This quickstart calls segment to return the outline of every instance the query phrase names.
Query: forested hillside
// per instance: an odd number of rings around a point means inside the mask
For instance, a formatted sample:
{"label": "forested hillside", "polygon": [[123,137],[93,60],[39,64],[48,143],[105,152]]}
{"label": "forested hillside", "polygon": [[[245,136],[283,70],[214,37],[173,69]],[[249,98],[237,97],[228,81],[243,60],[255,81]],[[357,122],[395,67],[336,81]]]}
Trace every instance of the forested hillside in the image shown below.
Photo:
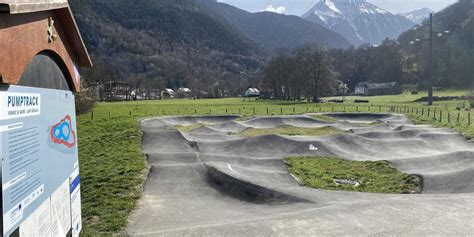
{"label": "forested hillside", "polygon": [[146,0],[134,1],[112,0],[69,0],[85,41],[96,67],[91,71],[83,73],[86,79],[107,81],[118,79],[132,82],[142,87],[152,86],[173,88],[181,86],[186,86],[207,91],[217,91],[221,88],[234,88],[238,90],[248,82],[262,65],[266,57],[264,52],[254,43],[218,15],[199,5],[193,0]]}
{"label": "forested hillside", "polygon": [[[436,32],[434,35],[434,65],[435,85],[441,87],[459,87],[464,88],[474,82],[474,2],[471,0],[460,0],[459,2],[434,15],[434,29]],[[415,39],[422,39],[428,37],[428,22],[426,19],[423,27],[418,27],[401,35],[399,39],[401,46],[406,53],[409,63],[407,64],[408,68],[414,72],[412,79],[416,82],[422,79],[427,67],[428,51],[428,42],[416,42]],[[411,41],[415,41],[415,44],[410,44]],[[442,36],[437,34],[442,32]],[[449,33],[444,32],[449,30]]]}

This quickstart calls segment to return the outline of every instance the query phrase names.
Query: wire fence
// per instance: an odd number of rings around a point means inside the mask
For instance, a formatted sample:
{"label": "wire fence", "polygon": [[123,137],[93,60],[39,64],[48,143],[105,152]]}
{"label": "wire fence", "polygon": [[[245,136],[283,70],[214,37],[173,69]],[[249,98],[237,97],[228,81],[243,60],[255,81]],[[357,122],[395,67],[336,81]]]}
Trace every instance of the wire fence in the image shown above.
{"label": "wire fence", "polygon": [[129,117],[139,118],[142,117],[167,116],[194,116],[217,115],[263,116],[292,115],[299,115],[309,113],[328,113],[335,112],[358,113],[397,113],[412,116],[437,123],[457,125],[473,125],[471,111],[469,110],[457,110],[453,108],[445,107],[428,107],[420,105],[408,106],[368,105],[344,105],[340,104],[330,105],[325,105],[315,104],[313,105],[284,105],[280,106],[276,105],[266,106],[197,106],[182,106],[178,107],[170,106],[144,106],[138,105],[134,106],[130,105],[123,108],[113,109],[103,109],[91,111],[90,113],[81,115],[77,117],[79,121],[92,121],[100,119],[111,119]]}

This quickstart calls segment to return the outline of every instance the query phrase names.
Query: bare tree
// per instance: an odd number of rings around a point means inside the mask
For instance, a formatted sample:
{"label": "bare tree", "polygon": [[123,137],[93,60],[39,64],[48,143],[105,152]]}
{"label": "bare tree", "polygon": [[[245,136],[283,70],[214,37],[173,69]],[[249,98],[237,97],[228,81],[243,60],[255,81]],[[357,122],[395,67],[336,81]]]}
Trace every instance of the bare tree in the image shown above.
{"label": "bare tree", "polygon": [[307,78],[306,83],[308,92],[307,93],[310,97],[313,102],[318,102],[320,97],[326,93],[332,91],[332,87],[333,83],[336,78],[337,74],[334,72],[331,59],[327,53],[324,49],[318,46],[308,46],[300,51],[297,56],[300,60],[302,68],[305,73]]}

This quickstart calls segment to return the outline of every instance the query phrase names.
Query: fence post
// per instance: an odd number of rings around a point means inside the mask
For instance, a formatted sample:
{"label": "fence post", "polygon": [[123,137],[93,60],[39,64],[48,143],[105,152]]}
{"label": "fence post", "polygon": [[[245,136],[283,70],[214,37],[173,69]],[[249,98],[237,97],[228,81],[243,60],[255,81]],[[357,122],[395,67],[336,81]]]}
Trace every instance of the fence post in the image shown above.
{"label": "fence post", "polygon": [[132,111],[129,111],[129,115],[132,116]]}
{"label": "fence post", "polygon": [[440,116],[439,121],[441,124],[442,121],[442,116],[443,118],[442,114],[443,115],[442,111],[440,111]]}
{"label": "fence post", "polygon": [[91,111],[91,122],[94,118],[94,111]]}
{"label": "fence post", "polygon": [[256,114],[256,110],[254,106],[253,111],[254,116]]}
{"label": "fence post", "polygon": [[458,112],[457,120],[457,124],[460,124],[460,112]]}
{"label": "fence post", "polygon": [[295,107],[293,107],[293,114],[295,114]]}
{"label": "fence post", "polygon": [[471,114],[469,111],[468,116],[468,124],[470,127],[471,123]]}
{"label": "fence post", "polygon": [[430,117],[430,113],[431,111],[429,107],[428,110],[427,117]]}
{"label": "fence post", "polygon": [[422,116],[424,116],[424,108],[422,108]]}
{"label": "fence post", "polygon": [[451,121],[451,116],[449,111],[448,113],[448,123],[452,122]]}

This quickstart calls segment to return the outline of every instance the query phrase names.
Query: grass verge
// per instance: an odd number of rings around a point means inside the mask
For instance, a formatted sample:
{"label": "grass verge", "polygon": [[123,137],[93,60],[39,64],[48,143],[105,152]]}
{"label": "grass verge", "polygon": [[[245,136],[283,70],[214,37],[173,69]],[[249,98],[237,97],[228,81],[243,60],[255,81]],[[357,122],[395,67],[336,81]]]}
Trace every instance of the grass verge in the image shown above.
{"label": "grass verge", "polygon": [[83,225],[82,236],[100,236],[121,233],[126,225],[128,216],[134,208],[141,194],[141,187],[146,174],[146,164],[140,149],[141,139],[141,133],[136,119],[124,117],[110,120],[78,121],[79,141],[79,159],[81,171],[81,181]]}
{"label": "grass verge", "polygon": [[[400,172],[389,163],[385,161],[350,161],[341,159],[324,157],[295,157],[286,159],[289,172],[294,175],[304,183],[304,185],[312,188],[334,190],[356,191],[359,192],[382,193],[400,194],[415,193],[419,192],[421,181],[418,176],[407,174]],[[358,182],[358,185],[342,184],[338,184],[335,180],[350,180]]]}
{"label": "grass verge", "polygon": [[202,124],[195,124],[193,125],[176,125],[175,128],[182,132],[189,132],[196,129],[200,128],[204,125]]}
{"label": "grass verge", "polygon": [[338,134],[344,133],[344,131],[339,130],[335,128],[328,126],[313,128],[303,128],[285,125],[285,126],[276,127],[276,128],[261,129],[253,128],[249,128],[238,134],[247,137],[253,137],[261,135],[274,134],[280,135],[295,136],[322,136]]}

